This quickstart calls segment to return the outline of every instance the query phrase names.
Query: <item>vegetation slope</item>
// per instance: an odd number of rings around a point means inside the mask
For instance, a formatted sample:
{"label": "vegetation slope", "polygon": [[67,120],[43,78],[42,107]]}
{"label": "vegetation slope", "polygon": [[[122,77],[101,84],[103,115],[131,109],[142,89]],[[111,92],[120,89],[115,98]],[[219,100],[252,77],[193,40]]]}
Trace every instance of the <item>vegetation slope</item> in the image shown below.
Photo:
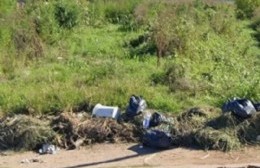
{"label": "vegetation slope", "polygon": [[141,95],[147,100],[149,108],[155,109],[166,112],[177,112],[191,106],[207,105],[219,106],[228,99],[232,97],[246,97],[255,101],[260,100],[260,83],[259,27],[260,23],[259,10],[259,0],[216,1],[204,0],[81,0],[74,1],[64,0],[28,0],[24,3],[13,0],[0,0],[0,115],[23,113],[28,114],[53,114],[64,111],[88,111],[97,103],[125,108],[129,97],[133,94]]}

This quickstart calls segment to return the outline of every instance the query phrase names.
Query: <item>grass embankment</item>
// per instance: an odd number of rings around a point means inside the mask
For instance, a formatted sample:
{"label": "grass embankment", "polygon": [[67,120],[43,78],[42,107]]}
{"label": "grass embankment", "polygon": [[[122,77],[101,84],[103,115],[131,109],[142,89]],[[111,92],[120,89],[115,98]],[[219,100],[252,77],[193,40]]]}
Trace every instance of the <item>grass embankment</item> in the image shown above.
{"label": "grass embankment", "polygon": [[[118,106],[124,109],[131,94],[143,95],[147,101],[149,108],[167,112],[177,112],[190,106],[207,105],[218,106],[231,97],[246,97],[256,100],[260,100],[260,75],[259,50],[257,42],[251,34],[257,34],[257,25],[252,30],[249,26],[252,21],[248,19],[240,20],[236,17],[236,6],[231,4],[196,1],[179,2],[173,1],[139,1],[135,0],[119,1],[104,1],[100,0],[92,2],[84,1],[71,2],[67,0],[42,2],[34,1],[26,1],[24,7],[17,5],[15,1],[2,0],[0,4],[0,68],[0,105],[1,115],[16,113],[35,114],[55,114],[62,111],[88,111],[97,103],[108,105]],[[160,64],[158,67],[156,55],[161,55]]]}

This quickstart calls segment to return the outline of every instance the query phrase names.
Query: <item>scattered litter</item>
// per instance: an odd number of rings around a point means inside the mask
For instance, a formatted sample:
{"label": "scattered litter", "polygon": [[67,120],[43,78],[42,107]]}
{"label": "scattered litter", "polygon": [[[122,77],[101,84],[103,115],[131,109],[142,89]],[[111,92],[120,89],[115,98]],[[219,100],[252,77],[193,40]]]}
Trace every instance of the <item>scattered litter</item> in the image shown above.
{"label": "scattered litter", "polygon": [[52,144],[44,144],[43,143],[42,148],[39,149],[39,153],[42,154],[56,154],[59,149],[59,148]]}
{"label": "scattered litter", "polygon": [[39,159],[24,159],[20,162],[23,164],[34,163],[43,163],[43,161]]}
{"label": "scattered litter", "polygon": [[232,112],[236,115],[243,118],[247,118],[252,116],[252,115],[256,113],[256,110],[253,104],[250,100],[246,99],[239,99],[235,98],[232,100],[230,100],[227,102],[222,106],[222,111],[225,112]]}
{"label": "scattered litter", "polygon": [[119,115],[120,117],[120,112],[118,107],[106,106],[99,104],[97,104],[94,108],[92,112],[92,116],[95,117],[102,117],[109,118],[118,119]]}

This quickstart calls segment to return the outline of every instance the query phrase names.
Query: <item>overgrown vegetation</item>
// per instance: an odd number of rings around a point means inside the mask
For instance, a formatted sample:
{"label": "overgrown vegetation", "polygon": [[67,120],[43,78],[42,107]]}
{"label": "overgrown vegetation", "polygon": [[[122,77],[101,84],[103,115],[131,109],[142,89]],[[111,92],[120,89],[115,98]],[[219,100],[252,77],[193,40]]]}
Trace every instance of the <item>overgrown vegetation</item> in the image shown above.
{"label": "overgrown vegetation", "polygon": [[[246,97],[256,101],[260,99],[260,81],[259,40],[259,11],[254,4],[259,1],[247,1],[246,5],[239,1],[233,2],[202,0],[188,0],[184,1],[172,0],[100,0],[90,1],[80,0],[76,1],[60,0],[41,1],[29,0],[24,4],[19,4],[14,0],[1,0],[0,5],[0,111],[1,115],[16,113],[33,114],[55,114],[66,110],[79,111],[90,111],[92,106],[97,103],[122,107],[123,111],[131,94],[140,94],[147,100],[149,107],[167,112],[177,112],[190,106],[205,105],[219,106],[230,97]],[[157,58],[161,63],[157,65]]]}

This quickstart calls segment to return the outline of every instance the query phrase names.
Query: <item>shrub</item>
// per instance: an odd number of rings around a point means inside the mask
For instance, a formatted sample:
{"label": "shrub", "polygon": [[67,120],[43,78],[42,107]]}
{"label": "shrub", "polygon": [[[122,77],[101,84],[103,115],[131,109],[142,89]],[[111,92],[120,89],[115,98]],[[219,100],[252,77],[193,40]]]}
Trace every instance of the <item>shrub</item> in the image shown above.
{"label": "shrub", "polygon": [[[189,13],[190,7],[189,3],[185,4],[186,3],[174,3],[170,1],[161,1],[163,2],[155,1],[149,2],[143,2],[136,8],[135,13],[136,21],[147,29],[149,38],[146,38],[146,46],[153,46],[155,51],[158,58],[158,64],[159,62],[159,58],[168,55],[174,55],[177,53],[185,52],[184,51],[187,45],[187,41],[190,34],[191,26],[192,26],[189,17]],[[152,51],[151,50],[146,51]]]}
{"label": "shrub", "polygon": [[260,7],[258,7],[255,11],[254,13],[253,22],[251,26],[255,32],[254,35],[254,36],[258,42],[260,46]]}
{"label": "shrub", "polygon": [[36,31],[43,40],[45,42],[49,44],[52,44],[56,42],[59,38],[61,30],[60,31],[59,25],[54,17],[55,7],[53,3],[45,4],[47,3],[38,3],[38,4],[35,10],[31,12],[31,16],[32,14],[34,16],[34,20],[35,26]]}
{"label": "shrub", "polygon": [[90,3],[90,21],[91,25],[95,25],[99,22],[103,22],[103,24],[108,22],[121,25],[120,29],[123,30],[134,30],[137,28],[137,24],[135,22],[133,18],[133,12],[135,7],[139,2],[139,0],[97,0]]}
{"label": "shrub", "polygon": [[71,29],[77,25],[79,21],[80,17],[79,14],[80,16],[79,10],[75,4],[71,4],[62,2],[60,2],[56,4],[55,9],[55,17],[59,25],[64,28]]}
{"label": "shrub", "polygon": [[[15,50],[15,52],[16,58],[20,58],[20,61],[23,60],[26,62],[30,60],[33,60],[44,56],[44,45],[35,28],[36,26],[33,17],[27,16],[25,12],[21,11],[23,12],[18,12],[14,14],[13,18],[14,20],[12,21],[15,26],[11,25],[10,26],[11,31],[10,36],[11,40],[9,44],[7,45],[13,46]],[[12,49],[10,46],[10,50]]]}
{"label": "shrub", "polygon": [[260,6],[260,0],[235,0],[235,1],[237,8],[237,16],[242,19],[245,18],[251,18],[253,15],[254,10],[259,6]]}

